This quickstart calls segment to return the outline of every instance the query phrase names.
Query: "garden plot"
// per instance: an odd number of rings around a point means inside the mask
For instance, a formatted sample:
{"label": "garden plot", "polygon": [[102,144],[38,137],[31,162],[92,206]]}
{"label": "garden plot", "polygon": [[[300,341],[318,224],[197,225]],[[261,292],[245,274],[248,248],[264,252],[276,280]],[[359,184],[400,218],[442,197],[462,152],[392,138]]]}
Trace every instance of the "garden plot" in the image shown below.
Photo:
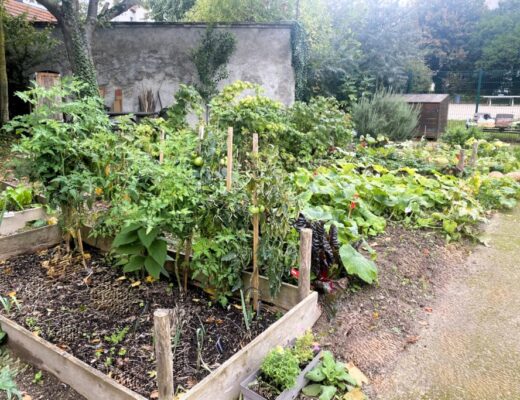
{"label": "garden plot", "polygon": [[145,396],[150,396],[156,389],[152,330],[154,309],[167,308],[176,310],[177,328],[173,349],[175,380],[179,387],[189,389],[244,346],[273,322],[281,315],[267,308],[260,312],[260,316],[250,323],[250,331],[245,326],[240,304],[232,304],[226,309],[216,305],[209,295],[198,289],[193,289],[183,296],[167,282],[141,282],[136,280],[122,279],[118,271],[110,266],[100,254],[93,252],[88,262],[88,270],[84,269],[80,262],[71,263],[64,259],[57,247],[40,253],[16,257],[6,261],[1,265],[0,286],[11,293],[10,302],[16,302],[6,315],[35,334],[77,357],[127,387]]}

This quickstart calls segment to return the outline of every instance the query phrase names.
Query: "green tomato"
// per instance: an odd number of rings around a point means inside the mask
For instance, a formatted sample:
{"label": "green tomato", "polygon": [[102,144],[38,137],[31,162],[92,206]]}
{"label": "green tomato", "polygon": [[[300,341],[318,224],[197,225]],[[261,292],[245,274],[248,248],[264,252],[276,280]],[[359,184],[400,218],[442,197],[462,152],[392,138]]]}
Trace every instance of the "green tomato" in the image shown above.
{"label": "green tomato", "polygon": [[262,213],[266,212],[264,211],[266,210],[264,205],[261,205],[259,208],[259,212]]}
{"label": "green tomato", "polygon": [[204,165],[204,161],[202,157],[199,156],[199,157],[194,158],[192,162],[194,166],[201,167]]}
{"label": "green tomato", "polygon": [[254,215],[258,214],[260,211],[259,207],[254,206],[250,206],[249,208],[249,212]]}

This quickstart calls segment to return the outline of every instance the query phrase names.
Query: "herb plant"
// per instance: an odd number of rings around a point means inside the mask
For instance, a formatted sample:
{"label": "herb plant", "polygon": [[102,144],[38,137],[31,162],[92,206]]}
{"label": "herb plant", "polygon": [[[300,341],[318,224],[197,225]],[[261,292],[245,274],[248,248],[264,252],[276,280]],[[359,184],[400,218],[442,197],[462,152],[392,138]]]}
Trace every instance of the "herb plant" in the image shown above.
{"label": "herb plant", "polygon": [[301,371],[299,367],[299,360],[293,353],[291,349],[285,349],[281,347],[277,347],[270,351],[263,361],[261,368],[261,372],[266,381],[268,382],[280,393],[292,387],[296,384],[296,379]]}

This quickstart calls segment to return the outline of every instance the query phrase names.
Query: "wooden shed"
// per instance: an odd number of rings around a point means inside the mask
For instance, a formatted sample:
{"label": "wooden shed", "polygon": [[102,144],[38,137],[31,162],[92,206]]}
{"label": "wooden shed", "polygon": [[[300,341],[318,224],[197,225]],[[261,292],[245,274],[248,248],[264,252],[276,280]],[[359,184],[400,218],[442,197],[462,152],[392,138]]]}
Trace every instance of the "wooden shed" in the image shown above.
{"label": "wooden shed", "polygon": [[420,112],[419,119],[419,123],[417,129],[419,135],[431,139],[438,139],[447,127],[448,120],[449,98],[449,94],[407,94],[403,96],[406,102],[419,108]]}

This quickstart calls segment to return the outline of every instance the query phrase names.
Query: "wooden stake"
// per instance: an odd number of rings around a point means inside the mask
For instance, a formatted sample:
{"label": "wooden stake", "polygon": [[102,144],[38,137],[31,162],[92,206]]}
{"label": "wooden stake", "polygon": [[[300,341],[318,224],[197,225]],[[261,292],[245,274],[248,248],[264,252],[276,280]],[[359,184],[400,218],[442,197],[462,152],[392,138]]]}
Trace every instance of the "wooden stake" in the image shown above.
{"label": "wooden stake", "polygon": [[188,238],[186,241],[183,270],[184,276],[184,280],[183,285],[184,283],[184,291],[186,294],[187,290],[188,282],[188,278],[190,267],[190,261],[192,249],[192,244],[193,232]]}
{"label": "wooden stake", "polygon": [[472,154],[470,160],[470,164],[472,168],[475,168],[477,163],[478,157],[478,149],[479,145],[478,141],[474,141],[472,147]]}
{"label": "wooden stake", "polygon": [[198,149],[199,154],[201,151],[202,142],[204,138],[205,130],[204,125],[201,123],[199,126],[199,131],[198,138],[199,140]]}
{"label": "wooden stake", "polygon": [[171,322],[170,311],[165,309],[159,309],[154,312],[154,329],[155,351],[159,397],[159,400],[172,400],[174,396],[173,369],[173,358],[171,346]]}
{"label": "wooden stake", "polygon": [[228,192],[231,191],[232,187],[232,183],[233,161],[233,129],[232,127],[228,127],[227,146],[227,159],[226,182],[226,188]]}
{"label": "wooden stake", "polygon": [[457,166],[457,170],[461,173],[465,172],[464,171],[465,163],[465,153],[464,149],[461,149],[459,155],[459,160]]}
{"label": "wooden stake", "polygon": [[165,139],[165,134],[164,130],[161,129],[160,136],[160,147],[159,160],[160,164],[162,164],[164,160],[164,154],[163,147]]}
{"label": "wooden stake", "polygon": [[[258,310],[259,300],[259,274],[258,259],[259,237],[259,213],[253,215],[252,224],[253,222],[253,271],[251,279],[251,285],[253,301],[253,308],[256,312]],[[258,153],[258,134],[254,132],[253,137],[253,148],[252,155],[254,159],[254,164],[256,168]],[[256,207],[258,202],[256,188],[255,188],[253,193],[252,204]]]}
{"label": "wooden stake", "polygon": [[310,280],[311,266],[312,244],[312,229],[302,229],[300,233],[300,246],[299,257],[300,261],[299,270],[298,284],[299,300],[301,301],[307,297],[310,293]]}

